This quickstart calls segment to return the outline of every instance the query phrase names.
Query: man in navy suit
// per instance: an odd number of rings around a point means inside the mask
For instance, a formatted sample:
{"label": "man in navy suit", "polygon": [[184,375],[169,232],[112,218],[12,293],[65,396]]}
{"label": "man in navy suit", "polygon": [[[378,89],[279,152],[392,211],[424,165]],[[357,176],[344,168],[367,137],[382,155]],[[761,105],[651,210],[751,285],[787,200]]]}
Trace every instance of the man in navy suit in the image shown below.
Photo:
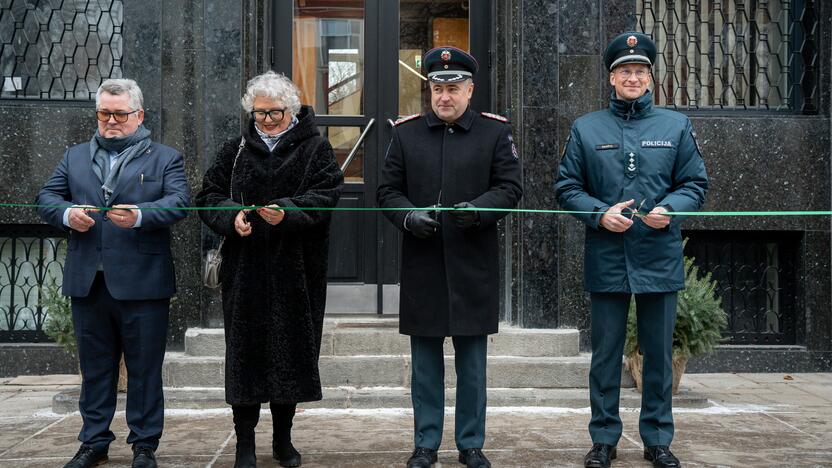
{"label": "man in navy suit", "polygon": [[170,244],[170,226],[186,216],[186,212],[175,208],[188,207],[189,195],[181,154],[174,149],[151,141],[148,130],[142,125],[144,116],[142,92],[134,80],[110,79],[101,84],[96,95],[97,132],[89,142],[69,148],[56,169],[37,197],[40,216],[49,224],[70,231],[63,281],[63,294],[70,297],[82,377],[82,386],[79,405],[84,424],[78,437],[82,445],[66,468],[82,468],[107,463],[108,446],[115,438],[110,426],[116,408],[119,361],[123,352],[128,375],[126,419],[130,430],[127,442],[133,445],[133,467],[156,467],[155,452],[162,434],[164,411],[161,371],[165,351],[170,298],[175,292],[175,276]]}

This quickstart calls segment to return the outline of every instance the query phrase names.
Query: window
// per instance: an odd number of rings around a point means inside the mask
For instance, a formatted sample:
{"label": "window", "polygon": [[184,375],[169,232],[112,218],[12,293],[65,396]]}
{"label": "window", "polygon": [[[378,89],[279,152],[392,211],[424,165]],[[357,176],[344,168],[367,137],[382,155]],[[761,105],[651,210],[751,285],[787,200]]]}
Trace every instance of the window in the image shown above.
{"label": "window", "polygon": [[656,104],[685,110],[708,109],[792,110],[816,114],[816,90],[815,63],[817,59],[814,36],[817,25],[814,2],[810,0],[640,0],[637,4],[638,26],[657,42],[658,53],[654,70]]}
{"label": "window", "polygon": [[320,0],[310,1],[296,0],[294,12],[293,39],[293,79],[301,91],[301,101],[312,106],[318,115],[362,115],[364,111],[364,14],[364,0],[353,0],[342,2],[336,7],[330,2]]}
{"label": "window", "polygon": [[724,333],[727,344],[780,345],[796,344],[798,298],[798,272],[800,268],[800,257],[801,234],[796,232],[749,231],[685,231],[683,235],[689,239],[684,250],[687,256],[693,257],[702,274],[709,272],[717,283],[717,292],[728,315],[728,328]]}
{"label": "window", "polygon": [[0,91],[0,99],[92,100],[100,83],[107,78],[120,78],[122,73],[122,24],[123,8],[121,0],[99,0],[90,2],[86,0],[0,0]]}
{"label": "window", "polygon": [[43,332],[44,325],[48,319],[48,308],[44,306],[48,288],[54,289],[62,284],[63,276],[63,267],[67,246],[65,233],[48,225],[0,225],[0,342],[41,342],[49,340]]}

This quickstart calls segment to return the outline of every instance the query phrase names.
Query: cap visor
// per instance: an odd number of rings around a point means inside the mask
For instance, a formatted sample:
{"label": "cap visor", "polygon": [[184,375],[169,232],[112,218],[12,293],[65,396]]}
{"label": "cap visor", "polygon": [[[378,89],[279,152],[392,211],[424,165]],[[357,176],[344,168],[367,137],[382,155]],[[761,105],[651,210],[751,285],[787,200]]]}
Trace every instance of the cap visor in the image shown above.
{"label": "cap visor", "polygon": [[617,58],[610,66],[610,70],[621,64],[634,63],[645,64],[649,66],[653,66],[651,62],[646,56],[640,55],[627,55]]}
{"label": "cap visor", "polygon": [[429,81],[440,83],[447,83],[460,82],[470,78],[472,78],[472,74],[469,72],[455,70],[453,71],[441,71],[429,73],[428,76]]}

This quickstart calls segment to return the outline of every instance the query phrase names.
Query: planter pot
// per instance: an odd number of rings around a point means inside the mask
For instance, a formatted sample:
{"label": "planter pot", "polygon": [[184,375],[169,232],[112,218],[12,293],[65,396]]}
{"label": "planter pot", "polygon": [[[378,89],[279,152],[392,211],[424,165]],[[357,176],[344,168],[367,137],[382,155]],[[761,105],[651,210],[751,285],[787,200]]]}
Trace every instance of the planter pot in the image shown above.
{"label": "planter pot", "polygon": [[[626,356],[625,360],[627,368],[635,381],[637,389],[641,394],[642,390],[643,356],[639,353],[634,353]],[[688,359],[687,357],[674,355],[672,362],[673,375],[672,384],[672,394],[677,395],[681,378],[684,373]]]}

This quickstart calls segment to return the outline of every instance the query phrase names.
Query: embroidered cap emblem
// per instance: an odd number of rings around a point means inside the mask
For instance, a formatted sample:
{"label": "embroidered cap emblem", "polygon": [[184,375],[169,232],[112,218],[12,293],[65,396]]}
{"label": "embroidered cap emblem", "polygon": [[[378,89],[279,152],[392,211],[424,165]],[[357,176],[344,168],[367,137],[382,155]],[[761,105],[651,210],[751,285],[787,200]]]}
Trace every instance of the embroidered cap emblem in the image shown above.
{"label": "embroidered cap emblem", "polygon": [[451,52],[448,50],[443,50],[440,55],[440,58],[444,61],[449,61],[451,58]]}
{"label": "embroidered cap emblem", "polygon": [[630,47],[634,47],[637,45],[638,41],[636,37],[632,35],[627,38],[627,46]]}

